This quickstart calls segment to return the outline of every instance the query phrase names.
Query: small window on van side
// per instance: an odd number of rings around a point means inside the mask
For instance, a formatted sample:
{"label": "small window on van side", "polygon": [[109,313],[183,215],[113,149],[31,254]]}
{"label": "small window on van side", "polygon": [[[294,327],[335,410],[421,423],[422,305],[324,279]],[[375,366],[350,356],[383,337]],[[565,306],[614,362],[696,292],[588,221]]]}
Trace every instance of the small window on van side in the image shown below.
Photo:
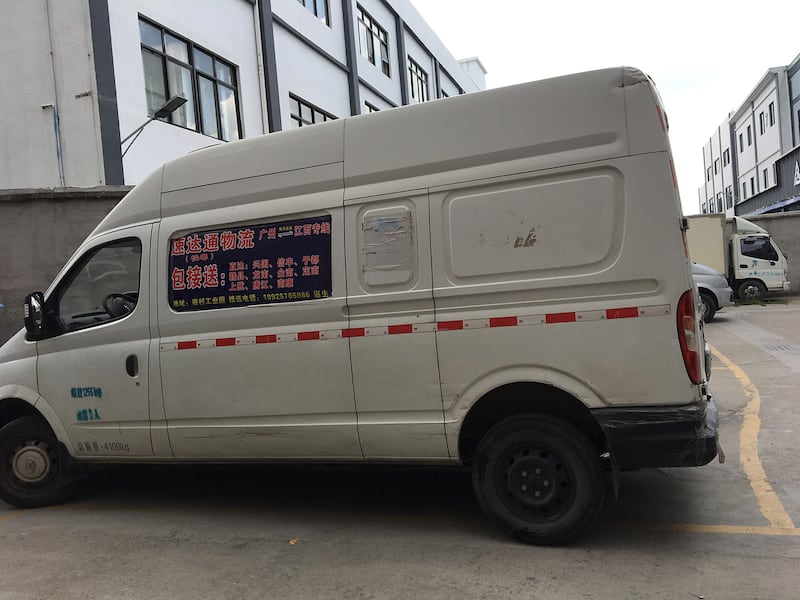
{"label": "small window on van side", "polygon": [[413,205],[400,204],[393,206],[384,206],[365,210],[361,216],[360,231],[360,260],[361,282],[365,289],[375,291],[411,284],[418,275],[418,261],[414,229],[414,216],[412,212]]}
{"label": "small window on van side", "polygon": [[133,312],[138,302],[139,291],[142,247],[139,239],[124,239],[90,250],[62,281],[54,296],[53,308],[65,331],[77,330],[122,318]]}
{"label": "small window on van side", "polygon": [[180,312],[324,299],[332,296],[331,216],[325,215],[296,220],[190,232],[171,238],[169,247],[168,298],[171,309]]}
{"label": "small window on van side", "polygon": [[778,255],[768,238],[757,237],[759,238],[745,238],[740,240],[740,246],[742,255],[752,258],[774,261],[778,261]]}

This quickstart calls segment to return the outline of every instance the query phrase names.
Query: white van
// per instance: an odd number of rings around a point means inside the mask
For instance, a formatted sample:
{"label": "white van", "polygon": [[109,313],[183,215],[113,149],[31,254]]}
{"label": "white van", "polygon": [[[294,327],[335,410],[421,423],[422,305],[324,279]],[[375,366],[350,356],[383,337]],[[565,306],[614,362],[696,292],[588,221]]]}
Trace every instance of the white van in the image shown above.
{"label": "white van", "polygon": [[716,454],[716,408],[706,386],[702,338],[663,110],[652,80],[636,69],[614,68],[514,86],[352,118],[214,147],[168,163],[130,192],[77,250],[45,294],[33,293],[26,301],[26,328],[0,349],[0,498],[19,507],[47,505],[68,497],[86,464],[101,462],[373,462],[471,465],[477,500],[490,517],[512,535],[529,543],[557,543],[581,533],[595,520],[605,496],[605,476],[622,468],[706,465]]}

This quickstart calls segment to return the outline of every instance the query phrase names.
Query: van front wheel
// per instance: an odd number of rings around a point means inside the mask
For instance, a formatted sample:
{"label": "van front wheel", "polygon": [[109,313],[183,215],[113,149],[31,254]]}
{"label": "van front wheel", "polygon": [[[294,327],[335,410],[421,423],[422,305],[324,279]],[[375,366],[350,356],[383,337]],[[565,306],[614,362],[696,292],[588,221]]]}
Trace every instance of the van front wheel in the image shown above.
{"label": "van front wheel", "polygon": [[29,416],[17,419],[0,428],[0,498],[9,504],[21,508],[31,508],[51,505],[64,501],[73,487],[64,480],[62,466],[56,438],[49,428],[38,419]]}
{"label": "van front wheel", "polygon": [[595,520],[602,506],[605,488],[599,454],[584,434],[563,420],[543,415],[526,415],[505,420],[493,427],[480,442],[476,451],[472,477],[474,490],[481,508],[498,526],[512,536],[526,543],[548,545],[565,542],[585,532]]}
{"label": "van front wheel", "polygon": [[767,290],[765,286],[761,281],[753,280],[746,280],[739,285],[737,292],[738,297],[742,301],[755,301],[762,300],[766,295]]}

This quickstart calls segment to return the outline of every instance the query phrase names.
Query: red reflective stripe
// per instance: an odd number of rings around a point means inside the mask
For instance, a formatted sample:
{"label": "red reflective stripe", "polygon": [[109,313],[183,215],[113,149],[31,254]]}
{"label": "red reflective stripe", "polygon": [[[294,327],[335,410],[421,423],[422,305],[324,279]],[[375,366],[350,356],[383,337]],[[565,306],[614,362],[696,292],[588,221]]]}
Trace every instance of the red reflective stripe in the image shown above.
{"label": "red reflective stripe", "polygon": [[178,350],[192,349],[196,349],[197,347],[197,342],[195,341],[185,341],[183,342],[178,342],[177,347]]}
{"label": "red reflective stripe", "polygon": [[392,325],[388,326],[388,334],[392,335],[395,334],[408,334],[413,333],[413,324],[404,324],[402,325]]}
{"label": "red reflective stripe", "polygon": [[576,312],[570,312],[568,313],[562,313],[546,314],[546,323],[549,324],[557,323],[576,322]]}
{"label": "red reflective stripe", "polygon": [[515,315],[514,317],[490,318],[489,323],[489,327],[501,327],[514,326],[518,325],[518,319]]}
{"label": "red reflective stripe", "polygon": [[218,338],[215,345],[218,347],[225,346],[235,346],[236,342],[236,338]]}
{"label": "red reflective stripe", "polygon": [[277,335],[272,334],[270,335],[266,335],[256,336],[256,344],[273,343],[277,343]]}
{"label": "red reflective stripe", "polygon": [[629,308],[611,309],[606,310],[606,318],[610,319],[631,318],[639,316],[639,311],[638,307],[627,307]]}
{"label": "red reflective stripe", "polygon": [[351,328],[349,329],[342,329],[342,338],[360,337],[365,336],[365,328]]}
{"label": "red reflective stripe", "polygon": [[674,186],[676,190],[678,189],[678,185],[677,178],[673,161],[671,158],[669,162]]}
{"label": "red reflective stripe", "polygon": [[320,331],[313,331],[311,332],[297,332],[297,341],[301,341],[320,340]]}
{"label": "red reflective stripe", "polygon": [[662,131],[666,133],[666,129],[664,120],[662,112],[660,107],[656,106],[661,126],[662,130]]}
{"label": "red reflective stripe", "polygon": [[448,321],[444,322],[437,322],[437,330],[442,331],[463,330],[463,321]]}

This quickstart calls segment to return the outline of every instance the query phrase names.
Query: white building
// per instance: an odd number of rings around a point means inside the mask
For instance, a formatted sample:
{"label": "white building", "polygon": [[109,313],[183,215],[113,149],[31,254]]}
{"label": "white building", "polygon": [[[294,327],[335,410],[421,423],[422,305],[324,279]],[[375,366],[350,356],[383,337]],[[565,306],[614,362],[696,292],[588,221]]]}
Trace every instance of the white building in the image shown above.
{"label": "white building", "polygon": [[[730,114],[704,147],[704,185],[698,189],[700,213],[724,212],[729,216],[735,215],[735,206],[756,195],[771,189],[778,184],[775,162],[797,145],[798,122],[800,122],[800,77],[796,76],[799,56],[788,66],[769,69],[738,108]],[[794,109],[790,98],[797,96]],[[789,82],[792,75],[796,81]]]}
{"label": "white building", "polygon": [[732,155],[734,151],[731,142],[731,129],[729,123],[730,116],[721,124],[703,148],[704,166],[706,166],[704,187],[700,187],[701,213],[707,213],[732,211],[734,198],[735,174]]}
{"label": "white building", "polygon": [[[478,58],[458,63],[408,0],[52,0],[7,0],[0,28],[0,42],[6,67],[0,76],[0,189],[86,187],[135,184],[164,161],[205,146],[332,119],[485,89],[485,71]],[[152,122],[124,145],[120,143],[173,95],[185,96],[187,102],[165,119]]]}

